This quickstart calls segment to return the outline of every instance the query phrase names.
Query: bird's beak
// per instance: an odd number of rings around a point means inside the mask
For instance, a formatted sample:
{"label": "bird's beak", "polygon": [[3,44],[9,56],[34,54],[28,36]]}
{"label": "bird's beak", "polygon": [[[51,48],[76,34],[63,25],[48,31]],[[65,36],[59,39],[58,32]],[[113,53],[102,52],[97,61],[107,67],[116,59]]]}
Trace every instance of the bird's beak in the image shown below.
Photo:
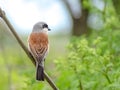
{"label": "bird's beak", "polygon": [[48,27],[48,31],[51,31],[50,27],[49,29]]}

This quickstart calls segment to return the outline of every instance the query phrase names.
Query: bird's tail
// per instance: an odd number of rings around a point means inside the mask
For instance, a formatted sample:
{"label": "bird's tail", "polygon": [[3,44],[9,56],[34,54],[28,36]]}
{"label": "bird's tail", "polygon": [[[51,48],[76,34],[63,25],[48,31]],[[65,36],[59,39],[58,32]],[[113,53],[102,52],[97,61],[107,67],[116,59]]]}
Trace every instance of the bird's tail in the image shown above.
{"label": "bird's tail", "polygon": [[42,66],[38,64],[39,65],[36,65],[37,70],[36,71],[36,80],[40,81],[44,81],[44,70],[43,66]]}

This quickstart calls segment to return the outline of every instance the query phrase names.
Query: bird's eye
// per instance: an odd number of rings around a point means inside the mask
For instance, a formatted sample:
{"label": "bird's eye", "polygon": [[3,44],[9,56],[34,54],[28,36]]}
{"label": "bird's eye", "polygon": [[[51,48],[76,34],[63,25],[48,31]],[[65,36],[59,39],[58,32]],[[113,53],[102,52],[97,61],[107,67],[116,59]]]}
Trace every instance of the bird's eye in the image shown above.
{"label": "bird's eye", "polygon": [[49,25],[45,24],[44,23],[43,28],[48,28],[48,26]]}

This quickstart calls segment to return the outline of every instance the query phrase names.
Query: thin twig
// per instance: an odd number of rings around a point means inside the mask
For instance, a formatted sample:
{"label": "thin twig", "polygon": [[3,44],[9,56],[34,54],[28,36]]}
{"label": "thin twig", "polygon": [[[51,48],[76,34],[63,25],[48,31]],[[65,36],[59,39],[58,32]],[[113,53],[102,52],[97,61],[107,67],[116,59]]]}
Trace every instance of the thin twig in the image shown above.
{"label": "thin twig", "polygon": [[[35,60],[31,53],[29,51],[27,47],[25,46],[20,38],[11,24],[7,18],[4,11],[0,8],[0,17],[3,19],[10,29],[10,30],[15,37],[18,42],[22,48],[28,56],[34,65],[36,65],[35,62]],[[44,71],[45,78],[50,85],[53,89],[54,90],[58,90],[58,89],[54,83],[50,78],[46,72]]]}
{"label": "thin twig", "polygon": [[83,87],[82,82],[80,76],[77,71],[76,68],[77,67],[73,67],[75,73],[77,78],[78,78],[79,82],[79,86],[80,90],[84,90]]}
{"label": "thin twig", "polygon": [[107,72],[107,71],[104,70],[102,73],[105,77],[110,85],[112,82]]}

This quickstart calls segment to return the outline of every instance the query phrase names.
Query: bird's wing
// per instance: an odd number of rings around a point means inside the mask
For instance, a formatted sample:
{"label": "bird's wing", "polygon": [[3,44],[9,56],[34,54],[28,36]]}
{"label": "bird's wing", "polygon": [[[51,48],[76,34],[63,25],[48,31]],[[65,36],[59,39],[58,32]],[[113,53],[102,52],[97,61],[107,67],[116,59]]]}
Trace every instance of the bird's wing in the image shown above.
{"label": "bird's wing", "polygon": [[29,46],[32,53],[35,58],[37,59],[38,63],[42,63],[40,62],[45,58],[48,51],[48,39],[47,35],[42,34],[40,33],[41,34],[35,33],[37,34],[31,34],[29,41]]}

